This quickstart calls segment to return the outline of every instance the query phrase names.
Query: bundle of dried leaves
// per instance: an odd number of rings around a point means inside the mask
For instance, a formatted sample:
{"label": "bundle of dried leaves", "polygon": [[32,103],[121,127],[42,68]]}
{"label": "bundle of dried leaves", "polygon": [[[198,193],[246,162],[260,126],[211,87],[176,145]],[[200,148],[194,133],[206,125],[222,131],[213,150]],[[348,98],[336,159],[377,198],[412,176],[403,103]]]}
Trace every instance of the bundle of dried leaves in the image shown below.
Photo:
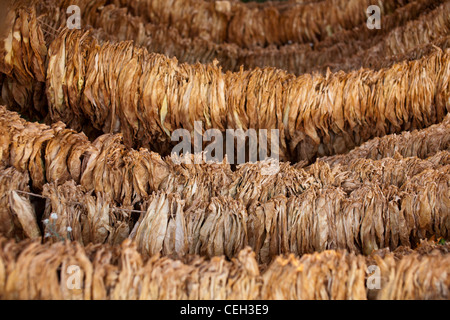
{"label": "bundle of dried leaves", "polygon": [[76,242],[45,244],[27,241],[15,243],[0,237],[0,298],[5,299],[197,299],[363,299],[368,299],[370,291],[366,285],[367,267],[371,265],[379,266],[381,273],[381,288],[373,298],[414,299],[448,299],[449,276],[447,271],[449,262],[449,246],[427,243],[416,251],[401,248],[393,253],[382,251],[366,258],[342,251],[330,251],[304,256],[298,259],[291,256],[277,258],[270,266],[259,268],[253,252],[247,248],[241,251],[236,259],[228,260],[223,257],[217,257],[207,260],[198,256],[192,256],[183,260],[176,260],[155,256],[145,260],[130,241],[126,241],[119,247],[100,245],[82,247]]}
{"label": "bundle of dried leaves", "polygon": [[[170,135],[177,129],[184,128],[194,135],[194,121],[201,121],[203,125],[202,131],[213,128],[225,133],[225,129],[278,129],[280,133],[280,156],[282,160],[312,160],[316,157],[344,153],[374,137],[426,127],[442,120],[447,112],[449,95],[447,82],[450,76],[449,52],[435,52],[419,60],[397,64],[391,68],[378,71],[362,70],[346,74],[341,72],[324,76],[305,75],[296,77],[274,69],[255,69],[251,71],[223,74],[216,65],[189,65],[138,49],[126,42],[99,45],[95,39],[88,34],[77,31],[65,31],[52,44],[49,51],[50,61],[48,70],[47,93],[53,120],[63,120],[73,128],[80,129],[83,122],[91,123],[95,128],[104,132],[122,132],[127,146],[145,146],[167,155],[174,145]],[[75,77],[70,70],[84,70]],[[72,59],[72,55],[82,57],[87,55],[86,59]],[[67,83],[67,90],[63,90],[63,83]],[[110,64],[111,59],[118,62]]]}

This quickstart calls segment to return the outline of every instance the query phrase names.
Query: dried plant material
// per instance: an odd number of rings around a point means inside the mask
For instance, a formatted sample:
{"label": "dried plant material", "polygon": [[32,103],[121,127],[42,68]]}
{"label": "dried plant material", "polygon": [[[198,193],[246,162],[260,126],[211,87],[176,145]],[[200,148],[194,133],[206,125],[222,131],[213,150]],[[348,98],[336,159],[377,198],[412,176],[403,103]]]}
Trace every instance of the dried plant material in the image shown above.
{"label": "dried plant material", "polygon": [[180,257],[184,256],[187,252],[188,248],[188,237],[184,212],[183,207],[184,203],[176,195],[168,195],[161,193],[151,197],[148,201],[148,208],[145,214],[141,214],[139,221],[137,222],[131,235],[132,239],[136,242],[140,251],[145,255],[152,256],[160,253],[171,256]]}
{"label": "dried plant material", "polygon": [[47,49],[42,31],[37,22],[35,9],[33,6],[25,7],[21,1],[12,5],[7,12],[5,19],[2,21],[3,27],[0,37],[0,71],[6,75],[4,82],[2,93],[3,99],[13,106],[27,114],[38,114],[43,115],[46,109],[46,100],[43,94],[44,90],[42,83],[45,82],[46,74],[46,67]]}
{"label": "dried plant material", "polygon": [[391,254],[381,258],[375,255],[375,260],[381,271],[381,289],[377,297],[380,300],[415,300],[419,299],[432,300],[448,300],[450,295],[449,291],[450,281],[448,274],[448,267],[450,264],[450,254],[442,255],[435,251],[426,256],[422,256],[416,253],[413,253],[404,257],[399,261]]}
{"label": "dried plant material", "polygon": [[[419,59],[434,52],[450,48],[450,37],[447,32],[444,36],[436,35],[435,39],[427,43],[420,44],[405,52],[386,57],[385,59],[377,59],[372,55],[366,58],[363,62],[366,67],[375,68],[373,69],[389,68],[396,63],[400,61],[410,61]],[[353,66],[354,60],[350,58],[349,62],[350,68]]]}
{"label": "dried plant material", "polygon": [[[222,299],[243,299],[250,300],[259,298],[262,283],[258,266],[254,258],[254,254],[250,249],[245,249],[240,252],[237,258],[230,262],[220,257],[215,257],[208,261],[198,256],[192,256],[184,263],[180,261],[175,261],[167,258],[153,257],[147,262],[144,268],[143,273],[142,289],[140,299],[149,299],[174,300],[187,299],[191,300]],[[166,279],[177,279],[180,281],[169,281]]]}
{"label": "dried plant material", "polygon": [[[85,51],[86,58],[82,63],[86,71],[81,98],[83,113],[79,115],[74,111],[67,114],[71,122],[87,123],[104,132],[122,132],[126,146],[145,146],[164,154],[170,153],[174,145],[169,136],[177,129],[186,129],[193,134],[195,121],[202,121],[205,130],[215,128],[224,133],[225,129],[278,129],[280,133],[280,160],[311,161],[316,157],[344,153],[373,138],[387,134],[423,128],[442,121],[447,112],[449,68],[448,50],[434,52],[418,60],[395,64],[391,68],[378,71],[360,70],[348,73],[340,72],[323,76],[307,74],[297,77],[275,69],[254,70],[223,74],[217,65],[194,65],[180,64],[175,60],[134,47],[128,42],[99,44],[89,33],[64,30],[50,47],[50,59],[55,64],[49,64],[47,84],[51,87],[56,78],[58,61],[68,61],[66,68],[73,64],[70,55],[81,42],[93,44]],[[69,92],[65,92],[48,90],[50,109],[57,109],[76,98]],[[101,66],[109,66],[111,56],[128,63],[113,64],[111,71]],[[110,91],[103,89],[105,78],[109,79]],[[56,99],[56,92],[63,92],[62,99]],[[137,92],[130,96],[130,90]]]}
{"label": "dried plant material", "polygon": [[296,259],[291,255],[287,258],[278,257],[269,267],[265,272],[263,276],[264,283],[262,293],[262,299],[273,300],[284,300],[288,299],[299,300],[367,300],[365,277],[366,264],[364,257],[337,251],[326,251],[319,254],[306,255],[300,259]]}
{"label": "dried plant material", "polygon": [[[325,60],[335,59],[337,55],[347,56],[360,48],[362,44],[367,45],[367,41],[361,41],[364,33],[359,29],[350,31],[342,30],[316,46],[317,50],[325,51],[325,59],[321,52],[310,48],[310,44],[300,45],[301,49],[295,44],[282,47],[283,51],[268,48],[259,53],[252,50],[243,50],[235,45],[227,44],[222,46],[200,38],[187,41],[181,37],[177,29],[171,28],[161,30],[161,26],[148,24],[141,18],[130,15],[125,8],[118,8],[113,5],[104,6],[104,1],[90,1],[80,0],[75,3],[84,8],[82,18],[86,25],[91,25],[96,28],[91,31],[100,40],[124,40],[133,39],[135,44],[144,46],[150,51],[178,57],[180,61],[191,63],[201,62],[208,63],[217,57],[224,69],[238,71],[241,64],[248,68],[272,66],[299,74],[310,70],[293,70],[305,64],[309,66],[323,64]],[[35,3],[27,7],[19,6],[15,11],[11,10],[9,18],[10,34],[24,32],[16,39],[11,36],[3,37],[5,43],[12,43],[5,46],[4,59],[5,71],[17,73],[17,77],[12,74],[6,77],[2,86],[2,97],[3,103],[21,112],[42,118],[47,112],[47,106],[44,83],[46,68],[47,44],[54,40],[57,29],[67,21],[66,1],[47,3]],[[439,33],[445,32],[445,20],[449,6],[445,4],[428,16],[421,17],[413,26],[419,26],[404,36],[405,44],[404,48],[413,48],[418,39],[416,34],[427,28],[424,24],[432,23],[436,32],[419,41],[425,48],[398,55],[390,56],[382,59],[372,54],[363,54],[371,61],[363,63],[369,66],[379,68],[373,61],[386,67],[404,59],[417,59],[432,53],[435,45],[445,49],[448,42],[445,38],[437,38]],[[62,71],[67,77],[68,88],[64,90],[71,92],[70,99],[71,108],[64,108],[59,104],[61,100],[56,101],[57,108],[49,110],[53,119],[60,119],[76,130],[82,127],[86,130],[91,128],[79,122],[83,112],[80,108],[81,86],[85,80],[85,69],[78,57],[86,55],[86,51],[91,45],[88,39],[67,54],[66,63],[58,66],[66,66],[67,70]],[[392,28],[416,17],[423,11],[436,5],[435,1],[430,0],[410,3],[396,10],[396,14],[388,15],[383,22],[384,27],[380,36]],[[13,42],[18,39],[22,41],[15,43],[14,49],[26,52],[15,55],[25,57],[31,52],[35,57],[12,65],[12,56]],[[351,35],[360,40],[350,45],[346,52],[341,44],[330,47],[330,43],[343,42],[347,45]],[[340,69],[350,70],[361,67],[361,62],[351,59],[350,67],[345,67],[340,63]],[[300,57],[295,57],[295,63],[289,60],[293,52],[296,56],[298,52],[307,52]],[[167,44],[168,33],[176,44],[172,45]],[[62,87],[57,91],[50,96],[62,96]],[[387,38],[397,39],[393,31]],[[71,60],[78,61],[75,66],[68,64]],[[393,30],[398,33],[405,34],[402,29]],[[23,66],[33,74],[22,71]],[[203,53],[203,58],[195,58],[200,55],[199,50]],[[49,59],[50,65],[54,64],[55,60]],[[315,62],[308,61],[307,57],[311,57]],[[72,111],[76,113],[78,117],[73,117]],[[40,17],[36,19],[36,9]],[[434,44],[425,45],[424,41]],[[281,55],[288,57],[282,60]],[[328,62],[323,69],[330,65]],[[111,131],[106,127],[105,132]]]}
{"label": "dried plant material", "polygon": [[[76,200],[82,197],[83,193],[83,189],[79,188],[72,182],[68,182],[58,188],[55,184],[48,184],[44,186],[43,196],[47,197],[43,219],[44,223],[44,233],[48,241],[54,242],[61,241],[65,239],[73,239],[78,241],[82,244],[84,244],[82,233],[82,225],[81,221],[83,213],[86,209]],[[71,231],[68,231],[69,226]]]}
{"label": "dried plant material", "polygon": [[29,188],[28,186],[30,179],[28,173],[22,173],[11,167],[0,171],[0,234],[9,238],[15,238],[19,240],[29,237],[40,237],[40,232],[37,227],[37,223],[34,211],[26,195],[14,192],[15,190],[20,191],[29,192]]}
{"label": "dried plant material", "polygon": [[233,182],[233,173],[229,164],[225,161],[222,163],[207,163],[203,161],[200,163],[194,163],[195,157],[191,155],[192,164],[177,163],[175,157],[169,157],[165,159],[167,166],[167,175],[158,187],[166,192],[180,194],[181,198],[185,201],[185,208],[195,207],[202,203],[208,203],[211,198],[228,195],[228,190],[227,186]]}
{"label": "dried plant material", "polygon": [[[198,278],[198,271],[194,265],[185,265],[180,261],[175,261],[168,258],[157,256],[153,256],[145,266],[143,270],[142,289],[139,299],[142,300],[154,300],[158,299],[165,300],[191,300],[195,299],[200,295],[198,286],[190,286],[186,284],[197,276]],[[178,279],[181,281],[172,281],[172,279]]]}
{"label": "dried plant material", "polygon": [[206,209],[205,220],[200,230],[199,240],[201,244],[200,249],[200,254],[208,257],[224,255],[230,258],[235,257],[240,250],[247,246],[247,213],[242,204],[228,197],[213,198]]}
{"label": "dried plant material", "polygon": [[119,203],[127,207],[147,197],[149,193],[160,188],[161,183],[165,180],[168,174],[168,163],[162,160],[161,156],[144,149],[138,151],[125,148],[120,135],[104,135],[91,143],[83,133],[78,133],[72,130],[65,129],[65,125],[60,122],[56,123],[51,127],[41,124],[28,122],[21,118],[16,113],[7,111],[4,107],[0,107],[0,129],[3,134],[0,142],[2,166],[13,166],[20,171],[29,173],[35,191],[41,191],[45,183],[53,183],[62,184],[67,181],[72,180],[81,185],[88,191],[102,192],[108,194]]}
{"label": "dried plant material", "polygon": [[[353,159],[348,165],[336,166],[333,169],[337,171],[339,175],[342,171],[346,170],[349,175],[344,181],[340,182],[344,186],[348,180],[355,181],[362,183],[366,181],[370,181],[379,184],[380,186],[387,187],[391,185],[401,187],[410,179],[426,170],[431,169],[435,170],[441,168],[450,164],[450,155],[449,151],[439,151],[434,155],[426,159],[422,159],[415,157],[402,158],[398,153],[392,158],[389,157],[378,160],[366,159]],[[346,187],[346,191],[350,190]]]}
{"label": "dried plant material", "polygon": [[400,188],[393,185],[381,189],[377,184],[367,182],[347,195],[341,188],[327,186],[322,188],[312,187],[301,194],[287,199],[274,199],[249,210],[249,244],[255,251],[259,262],[268,263],[273,256],[289,252],[299,255],[332,249],[345,249],[351,252],[368,255],[375,250],[388,247],[394,249],[400,246],[410,246],[414,243],[432,236],[448,238],[448,184],[448,165],[436,170],[428,169],[415,176]]}
{"label": "dried plant material", "polygon": [[36,214],[28,198],[24,196],[19,195],[16,191],[11,191],[10,198],[10,210],[18,220],[23,230],[25,236],[32,239],[41,237],[41,233],[39,228],[37,222]]}
{"label": "dried plant material", "polygon": [[191,208],[185,211],[184,202],[180,200],[179,195],[159,193],[150,198],[144,207],[148,207],[145,214],[142,214],[130,236],[137,243],[139,251],[145,255],[152,256],[158,254],[173,257],[183,257],[187,254],[200,254],[207,257],[225,255],[230,258],[235,257],[238,252],[247,245],[247,215],[245,209],[236,201],[230,198],[222,197],[214,198],[203,208]]}
{"label": "dried plant material", "polygon": [[[311,43],[299,44],[290,42],[280,47],[271,46],[267,47],[254,47],[250,49],[242,48],[236,44],[227,42],[216,43],[198,36],[186,38],[181,35],[179,30],[171,26],[150,23],[142,17],[132,15],[127,8],[117,6],[113,4],[104,5],[104,0],[62,0],[36,4],[40,17],[40,21],[55,30],[65,26],[68,16],[65,10],[69,5],[76,5],[86,9],[81,11],[83,27],[91,26],[98,40],[103,41],[118,41],[133,40],[135,45],[144,47],[149,51],[163,54],[170,57],[175,57],[181,62],[193,64],[198,62],[206,64],[211,63],[216,59],[225,70],[238,71],[241,65],[248,69],[259,67],[275,67],[296,74],[300,74],[317,70],[320,66],[326,71],[327,66],[352,55],[361,50],[370,48],[398,27],[403,27],[406,22],[419,18],[419,22],[415,21],[415,25],[431,21],[443,22],[438,16],[445,16],[444,10],[439,10],[440,14],[425,17],[427,10],[432,9],[442,2],[438,0],[424,0],[410,2],[398,8],[393,12],[385,12],[383,16],[383,28],[372,30],[366,27],[366,20],[350,30],[337,30],[331,35],[312,46]],[[229,1],[217,1],[215,5],[215,10],[226,15],[230,14],[231,9]],[[383,54],[383,59],[378,56],[377,65],[388,59],[391,63],[401,61],[401,57],[389,57]],[[46,43],[50,43],[55,36],[51,33],[47,33]],[[412,47],[418,43],[413,37],[407,46]],[[351,66],[355,69],[360,69],[361,63],[357,61]],[[413,35],[415,31],[409,31],[410,27],[404,32]],[[287,7],[291,5],[284,2],[280,7]],[[439,32],[445,29],[440,25]],[[270,5],[278,7],[276,2]],[[418,54],[417,59],[425,54]]]}
{"label": "dried plant material", "polygon": [[[313,67],[308,72],[318,71],[325,73],[329,67],[332,71],[342,70],[345,71],[355,70],[358,66],[373,69],[379,69],[382,67],[389,67],[396,62],[403,61],[406,54],[413,55],[417,58],[423,56],[424,51],[417,48],[417,47],[436,42],[447,36],[449,32],[450,20],[449,16],[450,10],[450,4],[445,2],[430,12],[422,15],[416,20],[410,19],[403,25],[392,30],[383,37],[380,41],[372,43],[372,46],[365,47],[365,50],[361,48],[347,53],[347,55],[340,55],[334,61],[328,60],[327,63]],[[425,2],[412,2],[410,6],[416,6],[425,5]],[[441,46],[446,50],[448,47],[445,42],[441,42]]]}
{"label": "dried plant material", "polygon": [[418,299],[448,299],[448,260],[449,246],[426,242],[423,248],[413,250],[403,247],[394,252],[378,251],[369,257],[359,256],[343,251],[330,251],[305,255],[298,259],[292,256],[276,258],[270,266],[258,266],[253,252],[247,248],[230,261],[223,257],[215,257],[209,260],[199,256],[191,256],[183,260],[175,260],[157,255],[145,260],[131,241],[125,241],[121,246],[97,245],[81,246],[75,242],[47,244],[25,241],[18,243],[0,238],[0,296],[4,299],[150,299],[178,300],[183,299],[197,300],[214,299],[258,300],[263,299],[357,299],[366,300],[369,296],[366,279],[368,266],[379,266],[381,273],[381,288],[373,298]]}
{"label": "dried plant material", "polygon": [[72,181],[69,181],[59,186],[55,184],[46,184],[44,187],[43,195],[48,198],[43,219],[44,219],[44,230],[46,234],[51,242],[67,239],[77,241],[84,245],[91,243],[98,244],[108,243],[111,244],[120,244],[128,237],[130,230],[130,212],[125,208],[115,208],[114,203],[107,194],[97,193],[93,196],[83,188]]}
{"label": "dried plant material", "polygon": [[41,82],[45,82],[45,60],[47,52],[44,44],[43,46],[43,36],[42,31],[37,27],[36,12],[32,6],[26,10],[24,7],[19,7],[14,10],[8,10],[4,31],[10,34],[4,34],[5,38],[2,38],[2,43],[0,53],[0,68],[1,72],[12,76],[22,84],[27,84],[29,77]]}
{"label": "dried plant material", "polygon": [[394,158],[388,157],[377,160],[362,158],[357,158],[349,157],[348,161],[330,165],[325,161],[328,159],[319,159],[312,165],[303,169],[298,169],[311,175],[310,179],[320,186],[332,186],[341,187],[347,194],[361,187],[369,182],[377,184],[385,188],[392,186],[401,187],[410,179],[426,170],[431,169],[436,170],[450,164],[450,155],[449,151],[439,151],[431,157],[425,159],[421,159],[417,157],[410,157],[404,158],[398,153],[395,154]]}
{"label": "dried plant material", "polygon": [[326,162],[332,167],[338,164],[347,164],[351,161],[357,159],[380,159],[390,157],[395,157],[397,153],[404,157],[417,157],[423,159],[435,155],[438,151],[445,150],[450,151],[450,138],[448,131],[450,128],[450,117],[448,114],[442,123],[434,125],[422,130],[407,131],[397,135],[395,134],[373,139],[354,149],[344,155],[337,155],[320,159]]}
{"label": "dried plant material", "polygon": [[402,208],[404,208],[404,215],[410,217],[408,222],[412,223],[412,217],[413,215],[416,223],[414,237],[418,242],[417,238],[422,238],[430,236],[441,237],[445,239],[449,238],[450,214],[449,182],[450,174],[450,166],[448,165],[436,170],[426,170],[410,179],[401,189],[405,194],[402,200]]}
{"label": "dried plant material", "polygon": [[[7,299],[40,299],[44,300],[51,299],[91,299],[90,289],[91,283],[92,266],[84,251],[80,245],[75,243],[71,244],[59,242],[51,246],[41,245],[35,242],[31,244],[17,256],[17,261],[7,280],[4,294]],[[77,288],[77,284],[70,277],[74,272],[78,272],[80,289]],[[79,269],[73,270],[68,270],[69,266],[75,266]],[[36,276],[27,276],[27,272],[32,272]],[[70,283],[73,287],[69,286]]]}
{"label": "dried plant material", "polygon": [[255,164],[245,164],[238,166],[237,170],[233,172],[232,182],[228,187],[230,195],[244,204],[248,208],[258,202],[264,203],[273,198],[282,195],[288,197],[292,195],[296,195],[301,194],[304,190],[317,183],[312,177],[303,170],[297,170],[288,163],[281,163],[278,172],[274,174],[266,175],[262,169],[264,162],[259,162]]}
{"label": "dried plant material", "polygon": [[281,254],[287,254],[289,251],[288,234],[289,224],[286,206],[286,198],[283,196],[279,196],[265,203],[257,205],[249,210],[249,233],[250,245],[255,251],[259,262],[264,263],[268,263],[272,260],[274,256]]}
{"label": "dried plant material", "polygon": [[[62,222],[61,231],[65,236],[67,227],[71,227],[77,238],[89,242],[119,243],[129,234],[132,227],[125,216],[110,208],[120,206],[125,209],[131,209],[133,204],[139,204],[146,212],[155,199],[145,203],[150,193],[160,190],[167,190],[164,197],[168,211],[164,216],[157,210],[140,219],[147,221],[149,225],[140,225],[140,248],[151,255],[156,254],[183,256],[187,254],[226,255],[231,258],[247,243],[255,250],[258,261],[268,262],[276,255],[291,252],[298,255],[331,249],[346,249],[352,252],[369,254],[378,248],[395,248],[433,235],[448,237],[448,161],[446,135],[448,119],[441,124],[421,131],[378,139],[370,145],[384,145],[385,141],[399,141],[378,149],[388,155],[392,147],[401,153],[393,153],[395,158],[371,159],[379,157],[368,154],[367,158],[356,159],[350,154],[332,166],[321,160],[306,168],[296,168],[282,162],[277,174],[270,176],[261,175],[261,163],[240,166],[233,174],[227,164],[176,165],[171,158],[166,159],[145,150],[136,151],[125,148],[119,135],[103,135],[91,144],[81,139],[83,145],[91,151],[85,153],[80,170],[80,187],[73,182],[63,185],[50,202],[46,215],[55,213],[70,217],[75,224]],[[32,132],[31,137],[38,137],[40,133],[53,130],[45,152],[48,164],[64,168],[69,152],[61,150],[61,139],[78,141],[80,137],[60,124],[50,128],[25,122],[14,113],[0,110],[5,118],[0,127],[12,136],[11,141],[23,141],[26,132]],[[12,155],[5,161],[26,172],[35,139],[27,138],[29,144],[5,142],[5,153]],[[399,154],[434,155],[428,159],[404,158]],[[70,202],[84,203],[90,211],[73,205],[66,208],[62,198]],[[419,148],[408,149],[406,143],[415,139],[421,143]],[[161,229],[161,238],[144,238],[155,233],[152,228]],[[56,190],[61,183],[57,179],[49,190]],[[89,224],[79,217],[91,216]],[[77,230],[85,230],[81,236]],[[231,238],[228,229],[233,230]]]}
{"label": "dried plant material", "polygon": [[119,259],[121,267],[116,273],[117,281],[113,289],[112,287],[110,296],[112,300],[122,300],[129,299],[134,300],[138,299],[140,293],[139,291],[141,278],[142,276],[140,270],[143,269],[144,262],[141,255],[136,250],[135,246],[129,241],[125,241],[121,246],[121,249]]}
{"label": "dried plant material", "polygon": [[[50,116],[55,120],[64,120],[72,127],[78,130],[90,123],[95,129],[107,132],[122,132],[127,145],[149,146],[163,153],[169,152],[171,146],[168,137],[172,131],[180,127],[192,130],[192,120],[202,120],[210,128],[271,128],[278,128],[281,132],[281,159],[312,161],[314,157],[345,152],[371,138],[389,133],[424,127],[441,120],[446,112],[448,72],[432,73],[437,70],[446,70],[447,52],[436,51],[414,62],[397,64],[388,69],[375,72],[366,70],[344,74],[340,73],[312,78],[309,74],[296,78],[278,70],[256,70],[245,72],[223,74],[216,65],[183,65],[158,55],[149,55],[145,50],[134,48],[129,42],[121,42],[114,45],[107,43],[101,45],[90,35],[64,31],[50,46],[47,86],[50,107]],[[376,91],[372,99],[360,100],[359,96],[368,96],[369,91]],[[312,97],[300,94],[299,88],[307,92],[316,92]],[[255,120],[248,116],[248,112],[253,113],[255,107],[256,113]],[[119,63],[109,64],[110,57],[115,57]],[[251,84],[245,91],[233,89],[245,87],[245,83]],[[91,15],[99,5],[94,5],[88,11]],[[164,88],[168,90],[150,90],[150,86]],[[196,94],[199,89],[209,97]],[[158,78],[160,74],[169,74],[164,79]],[[305,110],[299,110],[298,105],[307,106]],[[65,90],[62,85],[63,79],[68,85]],[[246,104],[249,110],[239,110]],[[269,96],[264,96],[267,91],[274,92]],[[185,79],[187,83],[181,84],[179,79]],[[110,67],[103,67],[107,60]],[[423,69],[427,70],[427,75],[421,73]],[[436,24],[443,19],[435,18]],[[349,95],[353,99],[343,99]],[[147,95],[149,89],[153,94]],[[131,95],[134,90],[139,93]]]}
{"label": "dried plant material", "polygon": [[[177,29],[183,37],[190,38],[197,36],[217,43],[235,43],[241,47],[251,48],[256,46],[279,45],[285,44],[290,42],[301,43],[317,42],[341,30],[350,29],[367,20],[365,12],[371,2],[354,0],[343,2],[339,0],[330,0],[314,3],[293,3],[277,5],[272,3],[258,6],[236,2],[231,2],[224,8],[223,2],[205,1],[175,1],[169,5],[165,2],[144,0],[138,1],[118,0],[111,2],[121,6],[127,6],[133,14],[142,16],[156,24],[169,25]],[[382,11],[391,11],[402,4],[394,1],[385,1],[382,5]]]}

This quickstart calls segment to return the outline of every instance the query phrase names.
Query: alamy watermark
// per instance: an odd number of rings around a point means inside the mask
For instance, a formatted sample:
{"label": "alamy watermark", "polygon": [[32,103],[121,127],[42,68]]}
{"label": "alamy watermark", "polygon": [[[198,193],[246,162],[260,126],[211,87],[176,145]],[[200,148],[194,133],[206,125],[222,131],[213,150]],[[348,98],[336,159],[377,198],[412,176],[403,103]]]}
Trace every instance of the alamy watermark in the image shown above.
{"label": "alamy watermark", "polygon": [[366,285],[369,290],[377,290],[381,289],[381,271],[379,267],[375,265],[369,265],[365,273],[370,274],[367,279]]}
{"label": "alamy watermark", "polygon": [[66,285],[69,290],[79,290],[81,289],[82,279],[82,275],[81,268],[77,265],[71,265],[67,267],[66,273],[68,276],[66,281]]}
{"label": "alamy watermark", "polygon": [[[279,145],[280,135],[278,129],[249,129],[245,131],[241,129],[226,129],[225,134],[217,129],[208,129],[202,135],[202,122],[194,121],[194,134],[186,129],[175,129],[171,135],[172,142],[179,142],[172,150],[171,155],[173,161],[177,164],[200,164],[205,162],[210,163],[223,163],[224,160],[231,164],[243,164],[248,162],[255,163],[258,161],[265,161],[266,166],[262,166],[262,175],[269,175],[276,174],[279,170]],[[204,141],[210,142],[203,151]]]}
{"label": "alamy watermark", "polygon": [[66,22],[67,26],[67,28],[71,30],[74,29],[81,29],[81,10],[79,6],[75,5],[70,5],[67,9],[66,13],[69,15],[70,14]]}
{"label": "alamy watermark", "polygon": [[379,6],[376,5],[372,5],[368,7],[366,12],[368,16],[368,19],[366,24],[367,26],[370,30],[377,29],[381,29],[381,10]]}

